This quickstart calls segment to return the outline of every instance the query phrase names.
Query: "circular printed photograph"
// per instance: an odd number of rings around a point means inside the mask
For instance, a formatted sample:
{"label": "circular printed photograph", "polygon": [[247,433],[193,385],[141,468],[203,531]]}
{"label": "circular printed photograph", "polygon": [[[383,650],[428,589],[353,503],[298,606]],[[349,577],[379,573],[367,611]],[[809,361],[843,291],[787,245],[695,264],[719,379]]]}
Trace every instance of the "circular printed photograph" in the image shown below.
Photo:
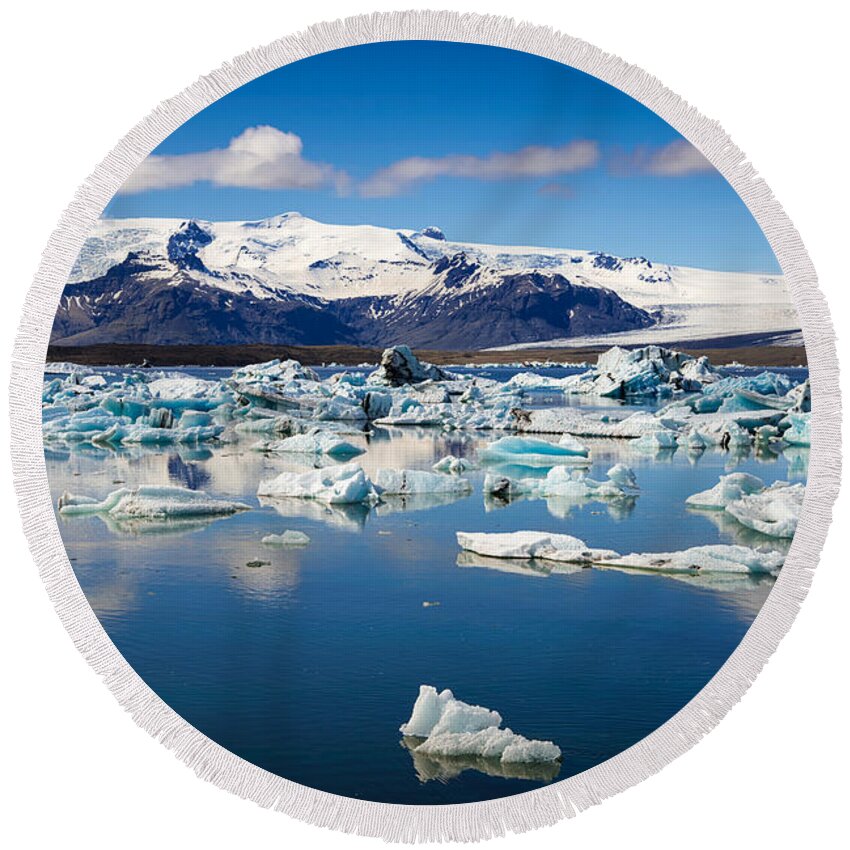
{"label": "circular printed photograph", "polygon": [[780,574],[802,510],[809,454],[811,401],[801,328],[777,259],[744,202],[706,158],[657,114],[601,80],[546,58],[498,47],[442,41],[369,43],[312,56],[256,78],[194,115],[150,153],[105,207],[77,259],[56,310],[43,382],[43,448],[58,528],[80,586],[111,641],[155,693],[191,726],[250,764],[307,787],[363,800],[416,805],[486,801],[540,788],[602,764],[657,730],[698,694],[738,647]]}

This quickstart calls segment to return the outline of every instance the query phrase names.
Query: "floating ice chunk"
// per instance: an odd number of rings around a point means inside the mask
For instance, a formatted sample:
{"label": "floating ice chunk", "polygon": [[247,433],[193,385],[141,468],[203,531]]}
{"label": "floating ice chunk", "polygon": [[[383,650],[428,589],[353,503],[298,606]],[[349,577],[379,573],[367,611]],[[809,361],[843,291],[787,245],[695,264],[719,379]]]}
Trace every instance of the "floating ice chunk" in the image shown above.
{"label": "floating ice chunk", "polygon": [[307,433],[294,435],[280,440],[261,442],[255,447],[265,451],[276,453],[298,453],[324,455],[335,457],[352,457],[363,453],[364,449],[354,445],[333,432],[317,429],[313,429]]}
{"label": "floating ice chunk", "polygon": [[582,444],[576,437],[568,433],[563,433],[558,442],[558,447],[576,455],[587,456],[589,455],[589,451],[587,447]]}
{"label": "floating ice chunk", "polygon": [[732,502],[737,500],[746,495],[761,492],[765,487],[764,482],[758,477],[745,473],[732,473],[720,477],[718,484],[708,490],[694,494],[686,498],[686,504],[692,507],[707,509],[724,509]]}
{"label": "floating ice chunk", "polygon": [[693,431],[686,435],[686,443],[689,450],[696,451],[704,450],[708,444],[705,438],[697,431]]}
{"label": "floating ice chunk", "polygon": [[403,408],[394,404],[389,413],[375,420],[376,424],[383,425],[414,426],[436,426],[441,425],[445,422],[446,416],[451,405],[421,404],[417,403]]}
{"label": "floating ice chunk", "polygon": [[384,350],[380,363],[379,368],[368,377],[368,382],[387,385],[396,387],[408,384],[414,384],[429,380],[441,381],[452,380],[453,376],[444,370],[430,364],[420,362],[407,345],[399,345]]}
{"label": "floating ice chunk", "polygon": [[306,533],[293,530],[287,530],[280,534],[270,534],[263,537],[261,541],[264,545],[289,547],[290,546],[303,546],[307,545],[312,541]]}
{"label": "floating ice chunk", "polygon": [[362,405],[368,419],[374,420],[389,415],[393,404],[393,397],[391,393],[378,391],[368,391],[362,398]]}
{"label": "floating ice chunk", "polygon": [[695,360],[689,355],[656,346],[649,346],[630,350],[614,347],[600,355],[595,368],[571,381],[572,391],[587,393],[608,397],[622,398],[659,395],[677,390],[689,392],[699,392],[704,385],[718,381],[720,376],[705,357]]}
{"label": "floating ice chunk", "polygon": [[432,469],[438,472],[456,474],[460,474],[470,469],[474,468],[474,464],[468,459],[449,455],[444,457],[440,460],[433,464]]}
{"label": "floating ice chunk", "polygon": [[806,487],[802,484],[789,484],[785,482],[777,482],[760,492],[745,496],[727,505],[726,511],[744,526],[773,537],[790,538],[794,536],[802,510]]}
{"label": "floating ice chunk", "polygon": [[197,398],[205,398],[219,394],[221,386],[218,381],[209,381],[177,373],[173,375],[158,377],[147,383],[147,388],[154,399],[175,400],[181,400]]}
{"label": "floating ice chunk", "polygon": [[350,400],[337,396],[332,398],[324,399],[318,402],[311,414],[312,418],[318,421],[337,421],[362,422],[367,419],[367,415],[361,404],[355,400]]}
{"label": "floating ice chunk", "polygon": [[295,426],[291,417],[285,416],[264,416],[259,418],[246,420],[238,423],[234,426],[234,430],[238,433],[255,434],[265,434],[292,435],[295,430]]}
{"label": "floating ice chunk", "polygon": [[575,437],[597,437],[638,438],[647,433],[656,431],[664,425],[654,416],[644,412],[637,412],[619,421],[590,417],[573,408],[557,408],[529,409],[515,408],[510,411],[510,427],[522,433],[561,434],[568,433]]}
{"label": "floating ice chunk", "polygon": [[495,475],[489,472],[485,477],[483,488],[485,496],[506,501],[510,501],[537,490],[537,482],[531,487],[527,486],[523,481],[512,479],[506,476]]}
{"label": "floating ice chunk", "polygon": [[555,467],[550,469],[545,479],[540,486],[540,495],[547,497],[565,497],[574,499],[593,498],[618,498],[627,495],[621,487],[613,478],[606,481],[597,481],[588,477],[584,471],[567,469],[563,467]]}
{"label": "floating ice chunk", "polygon": [[343,465],[301,473],[284,472],[272,479],[261,481],[258,488],[258,496],[303,498],[314,499],[330,504],[375,503],[379,497],[372,482],[366,475],[359,464],[351,463]]}
{"label": "floating ice chunk", "polygon": [[784,555],[774,551],[764,551],[736,545],[709,545],[695,547],[673,553],[637,553],[600,560],[596,565],[668,572],[707,572],[776,574],[784,562]]}
{"label": "floating ice chunk", "polygon": [[465,495],[472,491],[472,485],[467,479],[421,470],[413,470],[379,469],[374,480],[375,485],[380,495],[449,494]]}
{"label": "floating ice chunk", "polygon": [[802,446],[811,446],[811,413],[790,413],[785,419],[791,426],[783,433],[782,438],[791,445]]}
{"label": "floating ice chunk", "polygon": [[413,748],[415,752],[433,756],[457,757],[474,755],[486,759],[498,759],[507,763],[555,762],[561,755],[561,750],[553,743],[548,741],[530,740],[507,729],[500,728],[502,719],[498,712],[465,703],[454,698],[453,693],[447,689],[439,693],[432,686],[422,685],[409,721],[400,727],[400,731],[407,736],[426,739]]}
{"label": "floating ice chunk", "polygon": [[607,471],[607,477],[618,486],[622,488],[635,489],[639,489],[634,471],[626,465],[618,462]]}
{"label": "floating ice chunk", "polygon": [[219,425],[197,426],[175,429],[152,427],[145,424],[138,423],[132,425],[120,427],[111,436],[105,435],[101,438],[102,442],[133,444],[167,445],[178,444],[192,444],[216,439],[224,430],[224,426]]}
{"label": "floating ice chunk", "polygon": [[562,466],[556,466],[551,468],[544,479],[513,479],[503,476],[488,474],[485,478],[483,490],[486,496],[507,501],[524,496],[535,498],[549,498],[565,500],[577,504],[584,500],[633,499],[624,488],[633,486],[622,483],[614,478],[626,480],[628,476],[626,470],[634,477],[629,467],[611,467],[615,477],[605,481],[598,481],[588,477],[586,471],[572,469]]}
{"label": "floating ice chunk", "polygon": [[136,488],[124,488],[111,492],[101,501],[89,497],[63,493],[58,500],[59,513],[66,516],[98,514],[106,514],[115,519],[149,519],[156,520],[231,514],[251,508],[243,503],[213,498],[204,492],[173,486],[142,485]]}
{"label": "floating ice chunk", "polygon": [[567,433],[568,441],[562,444],[551,443],[541,439],[521,437],[505,437],[490,443],[479,451],[479,457],[485,460],[528,466],[554,466],[558,464],[589,464],[588,449]]}
{"label": "floating ice chunk", "polygon": [[646,433],[632,443],[633,447],[639,450],[646,451],[655,451],[661,449],[675,449],[678,445],[677,435],[672,430],[660,429]]}
{"label": "floating ice chunk", "polygon": [[177,422],[177,427],[181,429],[185,429],[193,427],[205,427],[213,424],[212,416],[208,412],[198,411],[184,411]]}
{"label": "floating ice chunk", "polygon": [[584,541],[569,535],[530,531],[502,533],[477,533],[457,532],[457,541],[461,548],[484,556],[502,558],[533,559],[533,558],[571,563],[589,564],[596,561],[619,557],[615,551],[606,549],[593,549],[587,546]]}

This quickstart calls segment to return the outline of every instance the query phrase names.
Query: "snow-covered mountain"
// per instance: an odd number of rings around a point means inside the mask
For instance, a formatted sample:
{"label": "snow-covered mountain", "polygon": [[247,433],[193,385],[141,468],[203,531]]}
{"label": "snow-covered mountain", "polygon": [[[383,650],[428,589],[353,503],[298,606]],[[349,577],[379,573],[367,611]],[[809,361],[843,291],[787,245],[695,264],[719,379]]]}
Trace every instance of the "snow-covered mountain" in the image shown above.
{"label": "snow-covered mountain", "polygon": [[799,325],[781,276],[724,273],[655,264],[643,258],[622,258],[603,253],[575,250],[452,243],[434,226],[420,231],[322,224],[292,212],[257,222],[209,222],[162,219],[101,219],[81,252],[62,296],[53,331],[53,342],[74,345],[97,343],[270,343],[386,345],[403,341],[421,347],[452,349],[537,344],[585,344],[622,337],[639,341],[693,340],[740,334],[784,335],[796,331]]}

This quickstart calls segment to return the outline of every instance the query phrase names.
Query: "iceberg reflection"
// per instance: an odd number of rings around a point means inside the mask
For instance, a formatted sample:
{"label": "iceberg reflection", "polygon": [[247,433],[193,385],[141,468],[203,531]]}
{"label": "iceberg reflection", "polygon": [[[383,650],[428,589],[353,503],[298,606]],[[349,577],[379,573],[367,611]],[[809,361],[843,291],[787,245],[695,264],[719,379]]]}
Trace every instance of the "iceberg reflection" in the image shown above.
{"label": "iceberg reflection", "polygon": [[399,744],[410,753],[416,775],[421,783],[436,781],[445,784],[455,779],[468,769],[491,776],[508,779],[521,779],[546,783],[552,782],[561,771],[561,761],[553,761],[530,763],[506,763],[497,758],[486,758],[479,756],[441,756],[421,753],[416,750],[426,739],[404,735]]}

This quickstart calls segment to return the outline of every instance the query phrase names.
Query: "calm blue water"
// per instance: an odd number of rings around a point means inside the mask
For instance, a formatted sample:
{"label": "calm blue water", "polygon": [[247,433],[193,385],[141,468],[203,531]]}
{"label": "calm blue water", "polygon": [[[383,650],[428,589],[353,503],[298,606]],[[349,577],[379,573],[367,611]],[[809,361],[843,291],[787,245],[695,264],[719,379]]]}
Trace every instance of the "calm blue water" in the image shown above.
{"label": "calm blue water", "polygon": [[[771,587],[770,581],[713,585],[706,577],[684,579],[596,570],[547,575],[538,564],[507,564],[460,556],[455,531],[549,530],[581,536],[590,546],[630,551],[664,551],[713,542],[781,545],[710,513],[688,511],[683,500],[731,470],[752,472],[767,481],[805,477],[806,451],[765,458],[724,453],[640,455],[625,441],[592,441],[594,478],[620,460],[636,469],[641,495],[626,503],[571,505],[558,500],[521,501],[500,508],[485,503],[480,490],[485,469],[473,472],[474,494],[447,505],[412,499],[379,507],[334,509],[294,499],[260,504],[255,495],[258,480],[285,469],[308,469],[305,460],[268,457],[249,451],[249,440],[208,450],[47,451],[48,471],[54,498],[64,490],[101,496],[121,485],[174,483],[248,501],[256,509],[225,519],[188,526],[108,525],[97,517],[57,520],[81,586],[116,647],[155,691],[184,718],[217,742],[259,766],[303,784],[344,795],[398,803],[458,803],[514,794],[591,768],[640,740],[685,705],[714,674],[743,636]],[[511,728],[529,737],[554,740],[564,752],[560,767],[505,778],[494,764],[413,758],[398,734],[423,683],[452,688],[458,698],[497,709]],[[425,468],[449,452],[470,457],[494,435],[445,434],[431,429],[378,429],[359,460],[368,473],[381,466]],[[289,529],[306,531],[313,543],[301,549],[273,549],[260,544],[261,536]],[[247,567],[258,558],[269,565]]]}

